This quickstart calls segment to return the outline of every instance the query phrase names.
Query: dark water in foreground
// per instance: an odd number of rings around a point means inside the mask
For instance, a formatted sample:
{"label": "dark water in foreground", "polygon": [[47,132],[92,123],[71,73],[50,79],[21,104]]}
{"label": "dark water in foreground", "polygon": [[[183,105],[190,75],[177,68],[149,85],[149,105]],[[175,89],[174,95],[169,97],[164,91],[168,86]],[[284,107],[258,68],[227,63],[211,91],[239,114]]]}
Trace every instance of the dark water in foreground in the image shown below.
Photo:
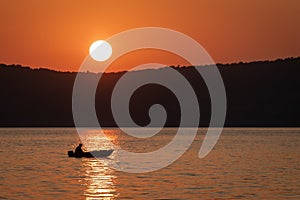
{"label": "dark water in foreground", "polygon": [[[117,171],[109,166],[117,161],[114,152],[109,158],[97,159],[85,158],[79,159],[67,157],[66,151],[74,148],[79,139],[75,129],[71,128],[14,128],[10,129],[0,129],[0,156],[1,160],[0,187],[0,199],[300,199],[300,128],[291,129],[277,128],[266,129],[254,128],[225,128],[217,144],[207,157],[203,159],[198,159],[198,153],[206,129],[199,129],[198,135],[189,150],[178,160],[169,166],[154,172],[135,174]],[[158,149],[173,138],[176,129],[163,129],[159,137],[155,137],[150,140],[136,140],[124,137],[113,137],[119,133],[117,129],[106,129],[107,133],[113,142],[129,150],[138,151]],[[100,144],[86,137],[84,142],[95,146],[95,149],[111,147],[105,142]]]}

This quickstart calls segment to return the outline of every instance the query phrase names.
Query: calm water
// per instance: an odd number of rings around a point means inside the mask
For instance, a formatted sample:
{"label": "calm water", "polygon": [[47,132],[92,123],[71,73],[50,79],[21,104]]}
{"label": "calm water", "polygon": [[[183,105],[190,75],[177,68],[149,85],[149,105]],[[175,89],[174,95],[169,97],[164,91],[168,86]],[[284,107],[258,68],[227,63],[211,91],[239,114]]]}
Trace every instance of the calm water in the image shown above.
{"label": "calm water", "polygon": [[[134,174],[117,171],[109,166],[117,162],[115,154],[117,150],[108,158],[98,159],[85,158],[79,159],[67,157],[66,152],[74,148],[78,144],[79,138],[75,130],[71,128],[23,128],[0,129],[0,138],[1,142],[0,151],[1,164],[0,183],[0,199],[300,199],[300,129],[288,129],[228,128],[224,130],[216,146],[205,159],[198,159],[198,153],[206,129],[200,129],[197,137],[188,151],[178,160],[171,165],[158,171],[148,173]],[[131,151],[142,152],[158,149],[168,143],[176,133],[176,129],[165,129],[157,136],[150,139],[140,140],[124,136],[117,129],[107,129],[105,133],[113,143]],[[107,149],[112,147],[105,141],[98,143],[104,138],[98,138],[96,133],[92,133],[83,138],[84,143],[95,149]]]}

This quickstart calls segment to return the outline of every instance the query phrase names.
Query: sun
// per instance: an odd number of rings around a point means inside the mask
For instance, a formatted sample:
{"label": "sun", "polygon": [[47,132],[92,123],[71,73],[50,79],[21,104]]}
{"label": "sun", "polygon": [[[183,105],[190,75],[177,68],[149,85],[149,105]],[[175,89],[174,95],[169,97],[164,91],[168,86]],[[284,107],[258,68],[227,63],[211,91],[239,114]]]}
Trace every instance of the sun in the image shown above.
{"label": "sun", "polygon": [[102,40],[98,40],[94,42],[93,42],[90,47],[89,50],[89,54],[94,60],[99,61],[104,61],[110,58],[110,57],[112,53],[112,48],[110,44],[106,41]]}

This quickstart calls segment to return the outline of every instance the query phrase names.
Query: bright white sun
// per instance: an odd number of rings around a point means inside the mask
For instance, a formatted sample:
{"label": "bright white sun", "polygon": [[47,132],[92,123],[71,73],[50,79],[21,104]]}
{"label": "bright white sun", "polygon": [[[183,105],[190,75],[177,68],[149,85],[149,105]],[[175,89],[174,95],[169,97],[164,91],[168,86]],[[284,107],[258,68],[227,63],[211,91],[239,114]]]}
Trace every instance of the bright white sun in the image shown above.
{"label": "bright white sun", "polygon": [[89,49],[89,53],[92,58],[97,61],[104,61],[108,59],[111,55],[112,53],[112,49],[111,45],[107,42],[103,40],[98,40],[94,42],[93,42],[90,47]]}

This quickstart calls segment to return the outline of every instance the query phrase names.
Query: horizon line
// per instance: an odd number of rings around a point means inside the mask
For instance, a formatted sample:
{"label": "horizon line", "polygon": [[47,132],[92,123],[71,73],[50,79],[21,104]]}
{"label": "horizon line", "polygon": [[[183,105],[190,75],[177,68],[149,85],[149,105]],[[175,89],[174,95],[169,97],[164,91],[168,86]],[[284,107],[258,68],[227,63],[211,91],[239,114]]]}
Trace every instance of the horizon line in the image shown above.
{"label": "horizon line", "polygon": [[163,67],[159,68],[152,68],[137,70],[123,70],[119,71],[101,72],[92,72],[88,71],[88,70],[84,72],[85,71],[79,72],[81,71],[66,71],[51,69],[52,68],[40,67],[34,68],[30,66],[23,65],[18,63],[19,64],[12,64],[0,63],[0,65],[13,66],[30,69],[33,70],[47,70],[52,72],[65,73],[88,73],[97,75],[98,74],[111,74],[118,73],[133,72],[137,72],[149,70],[157,70],[166,68],[171,67],[177,68],[192,67],[200,67],[219,66],[234,65],[245,64],[249,64],[263,62],[274,62],[278,61],[295,60],[300,58],[300,56],[294,57],[293,56],[289,57],[279,58],[267,60],[258,60],[246,61],[242,61],[227,63],[219,63],[209,64],[195,65],[197,66],[189,65],[190,66],[182,65],[167,65]]}

